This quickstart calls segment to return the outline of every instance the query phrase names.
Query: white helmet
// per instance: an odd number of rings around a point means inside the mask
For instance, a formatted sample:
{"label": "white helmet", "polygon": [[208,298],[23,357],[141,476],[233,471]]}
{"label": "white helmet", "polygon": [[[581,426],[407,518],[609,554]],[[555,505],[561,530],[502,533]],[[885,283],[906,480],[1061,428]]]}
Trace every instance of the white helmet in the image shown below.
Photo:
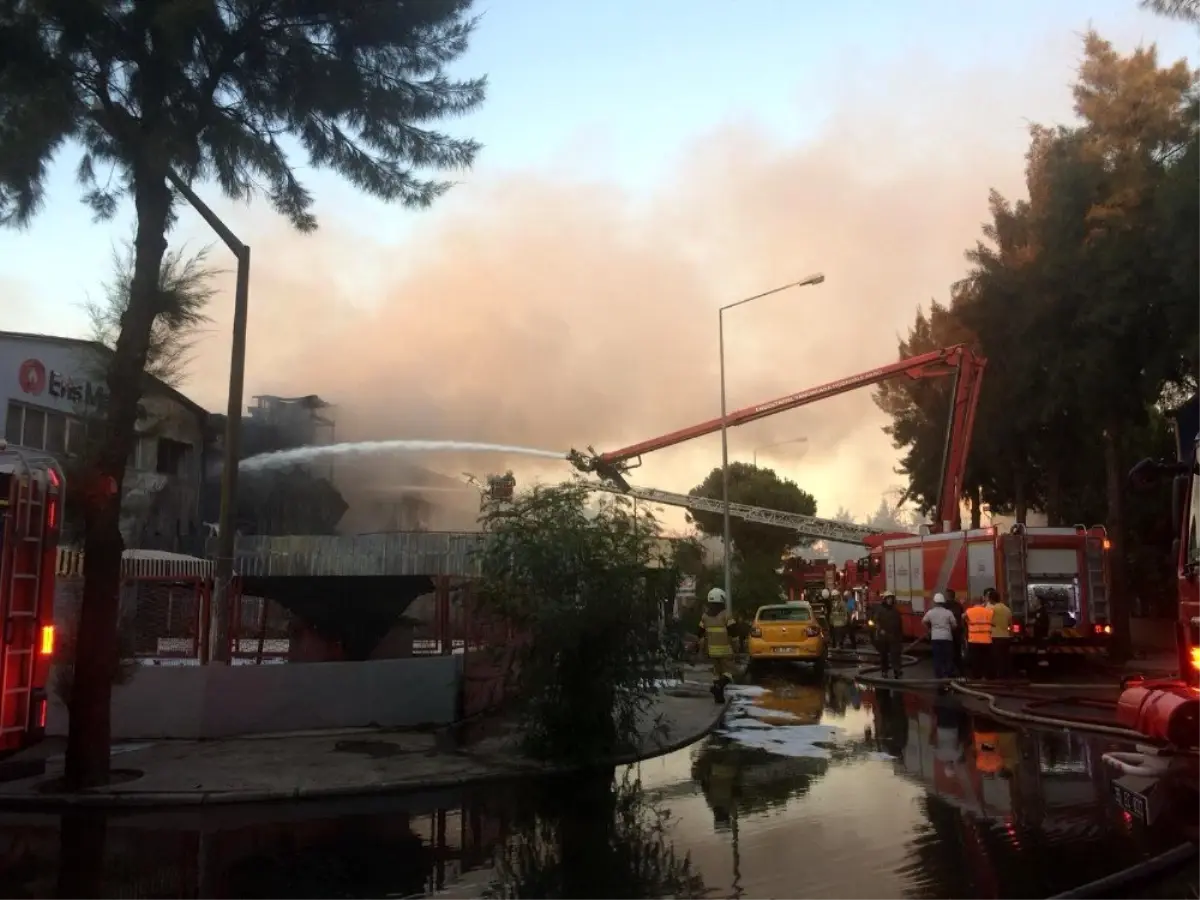
{"label": "white helmet", "polygon": [[854,593],[852,590],[848,589],[844,592],[844,597],[848,598],[853,597]]}
{"label": "white helmet", "polygon": [[718,604],[724,606],[727,601],[727,596],[724,590],[718,587],[714,587],[708,592],[707,599],[707,603],[715,605]]}
{"label": "white helmet", "polygon": [[940,592],[934,594],[933,599],[933,604],[944,604],[946,601],[944,594]]}
{"label": "white helmet", "polygon": [[830,591],[826,588],[827,589],[822,589],[821,595],[822,599],[829,599],[830,595]]}

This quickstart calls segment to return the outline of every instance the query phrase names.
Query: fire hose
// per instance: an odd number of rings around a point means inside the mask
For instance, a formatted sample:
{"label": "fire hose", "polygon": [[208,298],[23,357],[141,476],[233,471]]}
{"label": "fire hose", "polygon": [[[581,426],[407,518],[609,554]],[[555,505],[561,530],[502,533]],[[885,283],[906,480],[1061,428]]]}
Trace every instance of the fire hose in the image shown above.
{"label": "fire hose", "polygon": [[1196,860],[1198,849],[1195,843],[1187,841],[1159,855],[1076,888],[1052,896],[1049,900],[1059,900],[1108,897],[1118,897],[1129,894],[1133,886],[1173,872]]}

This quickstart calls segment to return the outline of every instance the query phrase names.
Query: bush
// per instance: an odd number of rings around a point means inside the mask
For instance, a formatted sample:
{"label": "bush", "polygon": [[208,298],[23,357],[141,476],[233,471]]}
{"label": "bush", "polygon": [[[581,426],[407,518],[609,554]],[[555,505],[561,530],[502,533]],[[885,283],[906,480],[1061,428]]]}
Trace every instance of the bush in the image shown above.
{"label": "bush", "polygon": [[479,602],[485,612],[510,625],[516,636],[506,684],[521,719],[525,752],[537,758],[566,763],[605,759],[636,748],[659,679],[665,678],[669,662],[652,566],[658,561],[657,526],[650,512],[634,510],[624,497],[613,497],[591,507],[589,489],[575,482],[551,487],[537,486],[514,497],[512,504],[489,508],[482,519],[488,536],[480,552]]}

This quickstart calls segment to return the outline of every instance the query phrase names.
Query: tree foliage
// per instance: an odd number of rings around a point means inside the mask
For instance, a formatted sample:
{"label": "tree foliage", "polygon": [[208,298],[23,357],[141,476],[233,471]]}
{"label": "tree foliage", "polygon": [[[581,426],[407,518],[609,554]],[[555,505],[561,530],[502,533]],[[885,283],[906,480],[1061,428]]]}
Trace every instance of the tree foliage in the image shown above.
{"label": "tree foliage", "polygon": [[[732,462],[729,466],[729,502],[807,515],[816,515],[816,499],[789,479],[782,478],[772,469],[756,467],[742,462]],[[730,529],[735,557],[739,561],[754,557],[772,560],[777,568],[785,549],[804,543],[792,530],[732,518]],[[710,536],[723,536],[723,518],[721,513],[691,511],[688,519],[703,533]],[[720,500],[722,496],[722,470],[716,467],[700,484],[689,492],[690,496]]]}
{"label": "tree foliage", "polygon": [[572,482],[551,487],[537,486],[515,496],[510,504],[489,506],[483,517],[486,538],[479,554],[479,598],[483,611],[508,625],[516,636],[508,686],[521,716],[524,750],[537,758],[574,762],[609,758],[638,746],[643,717],[652,703],[658,680],[665,676],[670,661],[661,629],[662,591],[654,574],[663,564],[656,522],[651,513],[618,495],[589,509],[589,488]]}
{"label": "tree foliage", "polygon": [[[1106,523],[1113,543],[1114,625],[1123,642],[1132,586],[1162,584],[1152,570],[1164,564],[1170,538],[1160,529],[1144,527],[1155,517],[1137,506],[1149,499],[1127,495],[1124,473],[1132,462],[1164,444],[1163,410],[1196,387],[1200,320],[1200,160],[1196,74],[1183,61],[1162,66],[1152,45],[1123,56],[1094,32],[1087,33],[1074,90],[1077,123],[1032,127],[1026,161],[1027,199],[1012,201],[993,191],[982,237],[967,253],[967,275],[950,289],[950,302],[919,313],[900,349],[902,354],[963,337],[976,342],[990,362],[984,381],[964,499],[1024,518],[1030,508],[1044,509],[1051,524]],[[943,447],[937,424],[945,421],[945,390],[919,383],[892,385],[878,393],[877,402],[893,419],[888,431],[904,454],[901,470],[909,479],[909,494],[925,510]]]}
{"label": "tree foliage", "polygon": [[413,207],[426,206],[450,186],[429,173],[469,166],[478,150],[477,142],[440,133],[431,124],[477,107],[484,97],[484,79],[452,80],[445,71],[465,50],[476,21],[468,16],[472,0],[372,0],[223,0],[219,2],[107,0],[5,0],[0,22],[0,224],[26,227],[43,204],[52,160],[65,144],[83,150],[76,174],[85,200],[99,220],[113,217],[122,198],[132,200],[137,221],[130,288],[106,374],[109,401],[95,456],[94,490],[85,513],[87,568],[66,766],[67,784],[80,789],[108,779],[110,736],[109,661],[116,636],[119,571],[123,543],[119,523],[122,488],[156,321],[170,314],[157,287],[178,198],[170,183],[214,182],[232,200],[262,196],[300,232],[315,230],[314,197],[298,174],[297,149],[311,168],[332,170],[371,196]]}
{"label": "tree foliage", "polygon": [[[212,280],[222,273],[208,264],[209,248],[205,248],[190,256],[183,250],[168,250],[162,260],[154,305],[157,311],[152,323],[145,367],[146,374],[173,387],[178,387],[183,380],[197,341],[211,320],[206,309],[217,292]],[[102,299],[86,301],[84,308],[90,322],[92,339],[111,352],[115,351],[123,320],[130,307],[134,264],[134,247],[128,242],[121,250],[114,253],[112,278],[104,285]]]}

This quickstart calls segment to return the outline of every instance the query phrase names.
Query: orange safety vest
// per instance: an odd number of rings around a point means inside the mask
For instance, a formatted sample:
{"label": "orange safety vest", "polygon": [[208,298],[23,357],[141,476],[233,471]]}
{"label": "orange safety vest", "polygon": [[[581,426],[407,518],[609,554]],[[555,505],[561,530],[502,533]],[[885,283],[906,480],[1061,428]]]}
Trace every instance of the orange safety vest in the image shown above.
{"label": "orange safety vest", "polygon": [[968,622],[967,633],[967,639],[969,644],[990,644],[992,640],[992,631],[993,609],[984,605],[977,605],[966,609],[965,616]]}
{"label": "orange safety vest", "polygon": [[1004,768],[1004,761],[998,750],[998,735],[992,732],[975,731],[973,737],[976,769],[982,774],[996,774]]}

